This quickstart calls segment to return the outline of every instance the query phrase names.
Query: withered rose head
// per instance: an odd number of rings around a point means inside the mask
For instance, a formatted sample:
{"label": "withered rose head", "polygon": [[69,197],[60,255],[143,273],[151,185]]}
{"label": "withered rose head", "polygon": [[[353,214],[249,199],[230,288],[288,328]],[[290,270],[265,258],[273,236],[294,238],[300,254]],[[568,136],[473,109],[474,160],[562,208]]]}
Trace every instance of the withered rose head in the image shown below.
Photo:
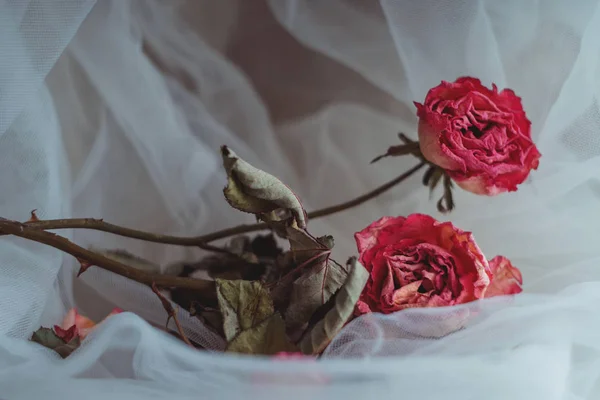
{"label": "withered rose head", "polygon": [[[59,336],[63,332],[72,334],[73,336],[77,336],[83,339],[92,331],[96,328],[97,324],[88,318],[78,313],[76,309],[72,308],[66,314],[60,326],[55,326],[55,330]],[[113,315],[123,312],[120,308],[114,308],[111,312],[105,319]]]}
{"label": "withered rose head", "polygon": [[356,314],[372,312],[389,313],[412,307],[424,307],[447,306],[465,303],[491,296],[520,293],[521,289],[521,274],[505,257],[497,257],[489,263],[475,242],[471,234],[455,227],[449,222],[442,223],[429,216],[421,214],[414,214],[407,217],[386,217],[374,222],[362,231],[355,234],[361,262],[371,275],[356,307]]}
{"label": "withered rose head", "polygon": [[538,168],[540,154],[531,138],[531,124],[523,109],[520,98],[510,89],[505,89],[499,92],[494,84],[491,90],[482,85],[478,78],[462,77],[453,82],[443,82],[429,91],[423,104],[415,103],[419,120],[419,139],[421,151],[427,160],[445,169],[451,178],[464,189],[477,194],[494,195],[508,191],[516,191],[518,185],[525,181],[531,170]]}

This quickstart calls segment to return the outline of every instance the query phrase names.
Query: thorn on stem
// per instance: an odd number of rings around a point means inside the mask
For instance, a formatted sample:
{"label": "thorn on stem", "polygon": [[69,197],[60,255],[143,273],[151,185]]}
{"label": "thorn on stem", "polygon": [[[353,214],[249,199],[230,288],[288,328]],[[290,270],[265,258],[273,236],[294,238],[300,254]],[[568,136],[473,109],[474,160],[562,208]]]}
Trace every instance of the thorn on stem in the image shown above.
{"label": "thorn on stem", "polygon": [[81,277],[79,276],[84,273],[87,269],[93,265],[94,264],[92,264],[85,260],[80,258],[77,258],[77,259],[80,264],[80,268],[77,274],[77,277]]}
{"label": "thorn on stem", "polygon": [[30,214],[31,214],[30,219],[26,222],[36,222],[40,221],[36,214],[37,209],[33,209],[35,210],[32,210]]}

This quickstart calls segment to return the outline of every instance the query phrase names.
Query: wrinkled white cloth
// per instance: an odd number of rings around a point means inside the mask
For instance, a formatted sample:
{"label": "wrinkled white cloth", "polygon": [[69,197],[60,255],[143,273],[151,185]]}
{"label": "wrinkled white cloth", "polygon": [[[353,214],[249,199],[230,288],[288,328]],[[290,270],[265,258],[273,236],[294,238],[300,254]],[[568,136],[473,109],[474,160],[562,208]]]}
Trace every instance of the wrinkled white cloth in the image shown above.
{"label": "wrinkled white cloth", "polygon": [[[600,12],[598,0],[567,1],[505,0],[325,0],[243,0],[0,0],[0,217],[25,220],[34,208],[40,218],[92,217],[143,230],[191,236],[253,220],[229,207],[221,196],[224,179],[217,147],[225,143],[247,161],[278,176],[299,194],[308,210],[348,200],[396,176],[417,163],[410,156],[368,163],[396,142],[398,131],[416,138],[415,101],[422,101],[429,88],[466,74],[513,89],[522,98],[542,157],[539,168],[517,192],[491,198],[455,191],[456,211],[442,217],[417,176],[363,206],[309,223],[310,232],[335,236],[335,257],[341,260],[356,253],[352,234],[381,216],[425,212],[472,232],[488,258],[502,253],[524,272],[524,293],[512,299],[495,299],[450,309],[411,310],[388,316],[371,315],[354,321],[336,338],[319,363],[288,362],[193,351],[150,324],[164,325],[165,312],[148,288],[93,268],[75,280],[76,261],[54,249],[8,237],[0,238],[0,398],[7,399],[123,398],[318,399],[416,398],[553,399],[596,399],[600,394],[600,310],[600,270],[597,227],[600,222],[600,78]],[[131,311],[108,319],[66,360],[26,340],[39,325],[52,326],[70,306],[98,321],[115,306]],[[199,250],[141,242],[98,232],[75,230],[60,232],[84,247],[122,248],[163,265],[202,256]],[[441,339],[420,338],[439,318],[461,311],[472,315],[465,329]],[[222,349],[223,341],[181,310],[180,317],[188,335],[206,347]]]}

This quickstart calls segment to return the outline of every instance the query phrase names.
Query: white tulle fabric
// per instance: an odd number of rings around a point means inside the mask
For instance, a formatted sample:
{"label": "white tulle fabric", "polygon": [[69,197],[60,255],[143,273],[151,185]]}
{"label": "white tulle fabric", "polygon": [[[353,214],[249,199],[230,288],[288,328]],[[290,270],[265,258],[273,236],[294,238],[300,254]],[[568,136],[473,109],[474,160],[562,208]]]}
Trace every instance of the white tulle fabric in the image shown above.
{"label": "white tulle fabric", "polygon": [[[523,99],[542,157],[540,167],[516,193],[489,198],[456,191],[457,210],[447,217],[438,214],[418,176],[362,207],[310,223],[312,233],[335,235],[339,260],[355,254],[353,233],[380,216],[425,212],[472,232],[487,256],[506,255],[524,272],[524,294],[447,309],[410,310],[389,316],[371,315],[355,320],[336,338],[319,362],[290,362],[195,351],[151,325],[164,325],[165,313],[148,288],[93,268],[75,280],[75,260],[50,248],[7,237],[0,238],[0,396],[4,399],[194,399],[365,399],[369,398],[520,399],[596,399],[600,394],[600,258],[598,226],[600,222],[600,9],[598,0],[558,1],[514,0],[370,0],[175,1],[151,0],[0,0],[0,216],[24,221],[33,208],[40,218],[93,217],[145,230],[190,235],[251,221],[250,217],[231,210],[222,199],[223,176],[217,149],[225,143],[250,162],[276,174],[296,190],[308,209],[334,204],[364,192],[410,168],[416,161],[408,156],[369,165],[369,161],[395,142],[399,130],[415,138],[416,118],[412,101],[421,101],[430,87],[465,74],[515,90]],[[37,327],[54,325],[72,305],[98,321],[115,306],[131,311],[108,319],[66,360],[26,340]],[[129,240],[93,231],[61,231],[80,245],[125,249],[161,264],[200,258],[200,251]],[[220,349],[225,344],[193,318],[179,312],[187,334],[207,348]],[[441,321],[457,315],[465,318],[466,328],[440,339],[432,338]]]}

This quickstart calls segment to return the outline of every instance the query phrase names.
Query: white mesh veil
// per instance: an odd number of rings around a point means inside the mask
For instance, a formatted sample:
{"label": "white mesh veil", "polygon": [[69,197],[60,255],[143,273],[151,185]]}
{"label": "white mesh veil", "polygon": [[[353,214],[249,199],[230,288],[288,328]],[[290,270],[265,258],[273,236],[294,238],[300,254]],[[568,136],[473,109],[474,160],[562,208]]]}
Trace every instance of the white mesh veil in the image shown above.
{"label": "white mesh veil", "polygon": [[[136,0],[0,0],[0,217],[24,220],[33,208],[41,218],[90,216],[145,230],[190,235],[252,221],[229,208],[222,199],[223,178],[217,155],[218,146],[225,143],[250,162],[279,176],[299,193],[308,209],[334,204],[362,193],[410,168],[415,160],[398,158],[369,166],[369,161],[395,142],[398,130],[414,136],[416,121],[412,100],[421,101],[430,87],[466,74],[513,89],[522,97],[542,157],[540,167],[517,192],[488,199],[456,191],[457,209],[447,217],[439,215],[417,177],[364,206],[311,223],[311,232],[335,235],[338,258],[355,254],[352,234],[380,216],[426,212],[472,232],[488,258],[502,253],[524,272],[524,293],[511,300],[497,299],[449,309],[410,310],[395,315],[362,317],[346,327],[318,363],[284,362],[193,351],[147,323],[163,325],[166,315],[149,289],[93,268],[76,280],[74,259],[42,246],[6,237],[0,239],[0,397],[4,399],[104,398],[291,398],[334,399],[394,396],[398,398],[593,399],[600,395],[600,345],[596,337],[600,327],[600,261],[597,226],[600,221],[600,107],[600,10],[598,1],[358,0],[186,1]],[[109,318],[76,353],[64,361],[25,340],[39,325],[53,325],[72,305],[98,321],[115,305],[132,312]],[[124,248],[160,264],[200,257],[199,251],[136,241],[94,232],[62,232],[85,247]],[[425,339],[432,324],[450,313],[470,314],[467,328],[442,339]],[[182,311],[180,317],[187,333],[206,347],[222,348],[223,342]]]}

